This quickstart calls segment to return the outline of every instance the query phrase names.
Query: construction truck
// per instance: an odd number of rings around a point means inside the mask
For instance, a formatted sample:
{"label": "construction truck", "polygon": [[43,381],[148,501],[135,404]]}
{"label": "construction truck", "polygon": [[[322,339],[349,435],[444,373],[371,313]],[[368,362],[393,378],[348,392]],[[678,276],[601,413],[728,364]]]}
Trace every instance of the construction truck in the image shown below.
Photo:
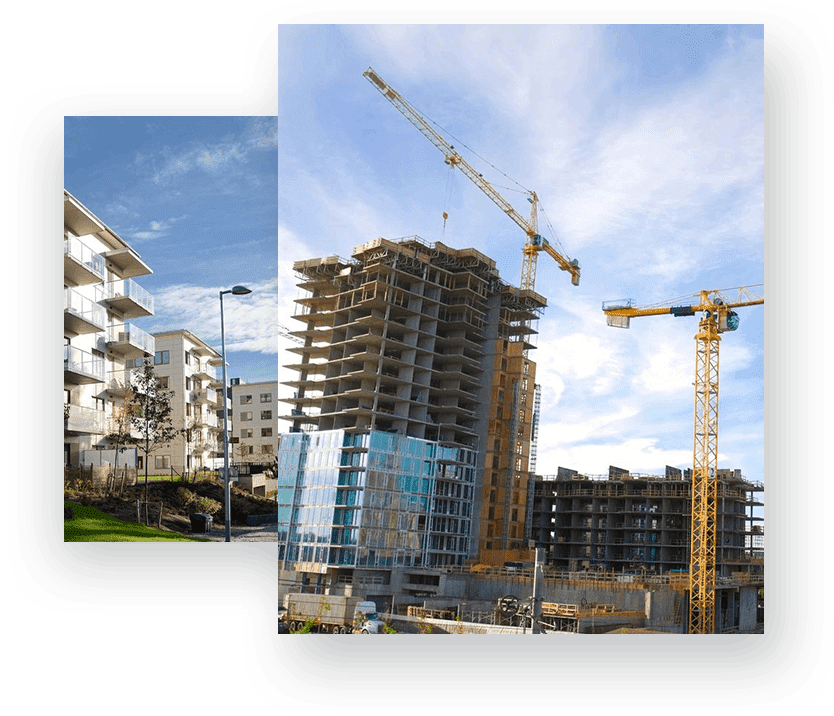
{"label": "construction truck", "polygon": [[288,625],[291,633],[303,629],[306,623],[310,623],[314,632],[339,634],[352,633],[371,634],[382,633],[384,624],[378,617],[376,605],[373,601],[366,601],[361,598],[339,595],[324,595],[296,593],[289,593],[284,598],[284,620]]}

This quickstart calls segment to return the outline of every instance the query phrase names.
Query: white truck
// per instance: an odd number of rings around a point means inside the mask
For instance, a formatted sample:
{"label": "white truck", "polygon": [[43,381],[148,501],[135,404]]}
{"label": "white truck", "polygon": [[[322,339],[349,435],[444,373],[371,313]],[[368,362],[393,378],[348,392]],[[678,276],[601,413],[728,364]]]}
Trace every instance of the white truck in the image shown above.
{"label": "white truck", "polygon": [[285,596],[284,601],[285,613],[283,618],[287,623],[291,633],[302,629],[307,622],[313,622],[313,629],[318,632],[339,634],[352,633],[373,634],[382,632],[384,624],[378,617],[376,605],[373,601],[367,601],[360,598],[340,595],[330,595],[291,593]]}

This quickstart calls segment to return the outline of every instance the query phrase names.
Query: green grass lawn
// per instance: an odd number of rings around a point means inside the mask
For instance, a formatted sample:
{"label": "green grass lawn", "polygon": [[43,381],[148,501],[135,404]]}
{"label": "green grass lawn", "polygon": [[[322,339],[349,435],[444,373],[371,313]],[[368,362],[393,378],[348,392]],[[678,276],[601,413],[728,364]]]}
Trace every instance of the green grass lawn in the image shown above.
{"label": "green grass lawn", "polygon": [[210,542],[211,540],[185,536],[174,532],[163,531],[137,524],[125,522],[93,508],[74,503],[64,502],[70,506],[75,516],[72,520],[65,520],[64,542],[146,542],[150,541],[171,542]]}

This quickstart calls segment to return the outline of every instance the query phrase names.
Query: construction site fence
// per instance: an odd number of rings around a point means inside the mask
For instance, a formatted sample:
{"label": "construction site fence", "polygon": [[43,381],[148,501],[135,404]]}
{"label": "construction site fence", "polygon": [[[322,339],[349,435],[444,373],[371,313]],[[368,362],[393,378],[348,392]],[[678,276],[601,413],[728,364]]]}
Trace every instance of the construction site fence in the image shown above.
{"label": "construction site fence", "polygon": [[[689,589],[689,573],[670,573],[661,575],[639,574],[626,574],[619,572],[595,572],[556,570],[544,568],[542,573],[545,580],[616,586],[629,585],[636,587],[648,587],[665,586],[682,589]],[[448,573],[469,574],[517,579],[532,579],[534,570],[530,568],[526,569],[518,569],[502,567],[488,567],[481,565],[474,568],[463,566],[452,566],[445,568]],[[763,574],[751,574],[744,572],[738,572],[729,577],[716,576],[716,585],[749,584],[757,584],[763,580]]]}

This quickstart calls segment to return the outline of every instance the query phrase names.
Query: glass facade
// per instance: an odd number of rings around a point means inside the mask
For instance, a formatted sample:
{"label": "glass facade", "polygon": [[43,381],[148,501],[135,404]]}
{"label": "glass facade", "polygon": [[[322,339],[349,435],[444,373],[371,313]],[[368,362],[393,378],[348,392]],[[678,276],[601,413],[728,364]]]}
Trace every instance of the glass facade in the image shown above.
{"label": "glass facade", "polygon": [[336,430],[281,435],[277,474],[278,485],[279,557],[286,569],[300,563],[352,567],[437,566],[447,564],[463,564],[469,553],[475,469],[477,451],[441,446],[434,442],[378,431],[361,433]]}

